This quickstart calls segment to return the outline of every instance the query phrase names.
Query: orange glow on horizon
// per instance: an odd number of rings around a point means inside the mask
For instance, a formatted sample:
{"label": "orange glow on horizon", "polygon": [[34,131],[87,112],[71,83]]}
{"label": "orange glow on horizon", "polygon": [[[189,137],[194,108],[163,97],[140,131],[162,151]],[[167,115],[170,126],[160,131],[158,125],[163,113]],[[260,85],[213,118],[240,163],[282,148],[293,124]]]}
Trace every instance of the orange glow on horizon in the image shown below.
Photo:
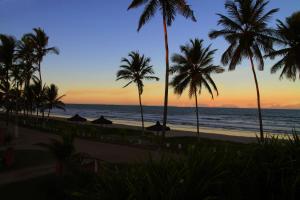
{"label": "orange glow on horizon", "polygon": [[[66,90],[64,100],[66,103],[85,104],[94,104],[137,105],[138,101],[137,90],[133,85],[127,88],[116,87],[101,89],[78,89]],[[198,101],[199,106],[210,107],[223,107],[256,108],[256,96],[255,89],[250,87],[249,89],[236,91],[232,90],[227,90],[223,88],[220,88],[220,95],[216,97],[212,100],[210,96],[205,92],[198,97]],[[284,93],[277,93],[267,88],[262,88],[261,102],[263,108],[293,108],[300,109],[300,93],[292,92],[295,90],[287,91]],[[142,98],[143,105],[148,105],[159,106],[163,105],[163,86],[157,82],[153,84],[149,84],[145,86]],[[180,97],[173,94],[173,91],[170,87],[169,94],[169,106],[186,107],[195,107],[194,97],[190,100],[186,92]]]}

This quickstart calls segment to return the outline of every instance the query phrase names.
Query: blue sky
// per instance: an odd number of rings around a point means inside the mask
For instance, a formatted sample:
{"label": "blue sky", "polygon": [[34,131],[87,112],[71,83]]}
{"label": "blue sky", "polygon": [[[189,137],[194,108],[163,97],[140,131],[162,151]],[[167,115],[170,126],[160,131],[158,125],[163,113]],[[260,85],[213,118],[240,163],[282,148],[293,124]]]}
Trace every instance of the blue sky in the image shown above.
{"label": "blue sky", "polygon": [[[161,16],[157,14],[140,32],[136,31],[141,9],[126,11],[131,0],[114,0],[108,1],[100,0],[0,0],[0,32],[13,35],[19,38],[25,33],[29,32],[35,27],[42,27],[50,37],[50,45],[57,46],[61,52],[59,56],[50,55],[45,58],[42,68],[43,76],[47,83],[56,83],[60,88],[62,93],[67,93],[67,102],[80,102],[80,98],[74,96],[82,91],[86,90],[93,100],[89,102],[87,96],[81,103],[109,103],[109,99],[118,98],[111,103],[123,104],[123,99],[116,96],[107,96],[110,94],[96,95],[91,93],[108,93],[114,90],[118,93],[119,89],[125,82],[115,82],[115,75],[122,57],[126,56],[130,50],[137,50],[152,58],[152,63],[157,74],[161,79],[159,83],[150,83],[151,87],[156,88],[163,94],[164,60],[163,28]],[[217,18],[216,13],[224,13],[224,0],[187,0],[194,11],[198,21],[195,23],[178,16],[173,26],[169,28],[170,53],[178,52],[179,46],[186,43],[189,39],[197,37],[205,40],[205,44],[213,43],[213,48],[217,48],[215,63],[219,65],[220,55],[228,45],[221,39],[211,41],[207,35],[210,30],[217,28]],[[228,103],[233,92],[243,93],[245,89],[251,89],[251,95],[254,87],[252,75],[248,69],[249,63],[245,61],[236,72],[229,72],[215,77],[221,89],[222,98],[215,104],[208,103],[215,107],[229,104],[220,102],[224,97]],[[270,75],[269,68],[273,62],[267,61],[265,71],[258,74],[262,85],[262,90],[266,90],[265,94],[267,99],[277,98],[268,91],[279,87],[284,91],[295,91],[300,89],[299,82],[293,83],[286,81],[278,82],[278,75]],[[280,8],[280,12],[276,14],[270,24],[274,25],[276,19],[284,19],[295,11],[300,10],[300,0],[271,0],[268,8]],[[295,99],[282,103],[270,100],[264,104],[276,107],[300,104],[299,96],[295,96]],[[157,94],[145,91],[147,98]],[[145,104],[160,104],[159,101],[153,103],[149,100]],[[174,104],[178,105],[175,101],[179,97],[174,97]],[[207,104],[208,99],[204,98],[204,104]],[[237,95],[241,101],[244,99]]]}

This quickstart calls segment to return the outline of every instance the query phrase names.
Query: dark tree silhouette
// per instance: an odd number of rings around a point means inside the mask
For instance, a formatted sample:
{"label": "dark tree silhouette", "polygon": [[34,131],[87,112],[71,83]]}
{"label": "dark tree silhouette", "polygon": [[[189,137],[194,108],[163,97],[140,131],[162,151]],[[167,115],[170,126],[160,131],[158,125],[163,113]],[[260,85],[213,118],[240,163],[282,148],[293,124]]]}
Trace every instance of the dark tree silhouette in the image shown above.
{"label": "dark tree silhouette", "polygon": [[285,23],[279,20],[276,21],[278,22],[276,32],[275,31],[276,43],[282,48],[274,51],[266,56],[275,59],[273,58],[278,57],[282,58],[271,68],[271,73],[275,73],[281,69],[280,79],[284,77],[284,76],[288,79],[295,81],[298,77],[300,80],[300,12],[297,12],[287,18]]}
{"label": "dark tree silhouette", "polygon": [[202,93],[202,88],[205,88],[211,96],[214,99],[213,90],[218,94],[218,90],[216,85],[211,76],[211,74],[216,73],[221,73],[225,70],[219,66],[213,65],[213,56],[216,50],[211,50],[210,46],[206,47],[203,46],[203,40],[196,39],[194,40],[190,40],[190,43],[180,47],[181,54],[175,54],[171,57],[174,64],[171,68],[171,73],[175,75],[170,84],[174,87],[174,93],[181,95],[184,90],[188,88],[190,98],[195,97],[195,102],[197,122],[197,133],[199,136],[199,123],[198,104],[198,100],[197,95]]}
{"label": "dark tree silhouette", "polygon": [[166,55],[165,56],[166,63],[165,86],[164,103],[163,126],[164,126],[163,133],[163,138],[165,135],[165,129],[167,121],[168,97],[169,75],[169,54],[168,39],[168,35],[167,26],[171,26],[177,14],[180,14],[186,18],[190,18],[194,21],[196,21],[194,14],[190,7],[185,0],[133,0],[129,6],[127,10],[139,7],[145,4],[145,7],[139,20],[138,31],[154,16],[157,11],[160,11],[162,15],[164,32],[165,48]]}
{"label": "dark tree silhouette", "polygon": [[145,80],[154,80],[158,81],[160,79],[152,75],[154,74],[153,68],[150,64],[150,58],[146,57],[143,55],[141,55],[137,52],[130,52],[128,56],[129,56],[129,59],[125,58],[122,58],[122,62],[123,64],[119,67],[121,68],[117,73],[117,81],[122,79],[125,80],[130,81],[123,87],[126,87],[132,83],[136,84],[138,89],[139,103],[141,112],[142,126],[143,134],[144,132],[144,126],[143,109],[141,97],[143,90],[144,85],[143,82]]}
{"label": "dark tree silhouette", "polygon": [[260,137],[263,141],[264,137],[260,100],[260,94],[259,87],[254,65],[254,58],[258,63],[258,70],[264,70],[264,60],[262,52],[269,53],[272,51],[274,38],[272,37],[274,30],[268,27],[268,22],[273,14],[279,10],[277,8],[266,12],[266,7],[269,2],[264,0],[228,0],[225,4],[228,16],[221,14],[217,14],[220,18],[217,24],[222,25],[223,29],[213,31],[208,35],[212,38],[216,38],[222,36],[229,44],[229,46],[222,56],[221,60],[222,64],[227,65],[229,64],[229,70],[235,70],[236,66],[245,58],[250,59],[251,65],[256,87],[258,111],[260,130]]}

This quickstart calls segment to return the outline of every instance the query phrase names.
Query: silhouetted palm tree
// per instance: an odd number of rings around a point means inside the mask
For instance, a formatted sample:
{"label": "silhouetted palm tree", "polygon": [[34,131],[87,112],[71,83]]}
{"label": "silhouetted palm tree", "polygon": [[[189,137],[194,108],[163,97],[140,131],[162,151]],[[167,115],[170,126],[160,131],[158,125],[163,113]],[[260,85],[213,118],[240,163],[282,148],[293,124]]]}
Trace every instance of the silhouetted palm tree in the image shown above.
{"label": "silhouetted palm tree", "polygon": [[271,73],[275,73],[282,68],[282,71],[280,75],[282,79],[284,75],[288,79],[295,81],[298,75],[299,80],[300,78],[300,12],[297,12],[292,15],[286,19],[286,23],[279,20],[278,21],[276,33],[275,32],[276,42],[283,48],[270,53],[267,56],[273,59],[276,57],[282,57],[271,69]]}
{"label": "silhouetted palm tree", "polygon": [[65,104],[64,104],[61,99],[66,95],[58,96],[58,87],[56,85],[52,84],[50,86],[46,88],[45,96],[46,98],[46,105],[45,105],[48,110],[48,119],[50,115],[50,111],[54,108],[56,108],[60,109],[65,110]]}
{"label": "silhouetted palm tree", "polygon": [[258,70],[264,70],[264,61],[262,52],[269,53],[272,51],[273,43],[273,38],[270,36],[273,34],[273,30],[268,27],[267,23],[271,16],[279,10],[274,8],[266,13],[266,7],[269,2],[264,0],[228,0],[225,4],[228,16],[217,14],[220,18],[218,22],[223,28],[222,30],[212,31],[209,35],[211,38],[224,37],[226,41],[230,44],[226,51],[223,54],[221,60],[224,65],[229,64],[229,70],[234,70],[236,66],[241,63],[242,59],[246,58],[250,58],[251,65],[256,87],[257,95],[257,100],[259,120],[260,130],[260,136],[262,140],[264,139],[262,119],[261,111],[259,87],[254,65],[253,59],[258,60]]}
{"label": "silhouetted palm tree", "polygon": [[45,105],[46,100],[46,96],[45,93],[46,89],[45,84],[43,87],[42,85],[40,81],[41,80],[34,80],[32,86],[31,84],[31,89],[33,93],[33,98],[36,110],[36,116],[38,117],[40,110],[42,113],[42,115],[44,115]]}
{"label": "silhouetted palm tree", "polygon": [[0,43],[1,41],[0,48],[0,59],[1,71],[3,72],[1,81],[1,88],[4,98],[4,106],[6,109],[6,124],[8,125],[9,116],[9,112],[11,108],[11,100],[12,100],[10,92],[11,87],[10,80],[10,70],[14,67],[15,61],[15,54],[17,43],[16,39],[14,37],[6,35],[1,34],[0,37]]}
{"label": "silhouetted palm tree", "polygon": [[171,69],[171,73],[175,75],[173,79],[170,84],[174,87],[174,93],[181,95],[186,88],[189,88],[189,98],[195,97],[195,101],[197,122],[197,134],[199,134],[199,124],[198,105],[198,101],[197,97],[198,93],[201,94],[203,86],[214,99],[213,90],[218,94],[218,90],[216,85],[211,76],[211,74],[216,73],[221,73],[225,70],[219,66],[213,65],[213,56],[216,50],[211,50],[209,45],[208,47],[203,47],[203,40],[196,39],[194,40],[190,40],[190,43],[180,47],[181,54],[175,54],[171,57],[174,64]]}
{"label": "silhouetted palm tree", "polygon": [[131,9],[136,8],[145,4],[146,4],[142,14],[139,21],[138,27],[138,31],[154,16],[157,11],[161,12],[163,19],[164,37],[165,41],[165,45],[166,57],[165,55],[166,63],[165,86],[164,103],[164,107],[163,124],[164,128],[163,133],[163,138],[165,134],[165,129],[167,121],[168,96],[169,76],[169,55],[168,38],[167,25],[171,26],[173,21],[178,13],[186,18],[190,18],[194,21],[196,21],[194,14],[190,7],[185,0],[133,0],[129,6],[127,10]]}
{"label": "silhouetted palm tree", "polygon": [[76,152],[74,144],[74,136],[69,134],[63,134],[61,140],[55,139],[50,139],[51,143],[40,143],[36,145],[38,145],[48,149],[53,155],[55,158],[57,163],[56,164],[56,172],[60,175],[61,175],[67,170],[67,166],[72,162],[72,157],[76,155]]}
{"label": "silhouetted palm tree", "polygon": [[37,57],[34,52],[35,50],[34,42],[33,42],[28,35],[24,35],[19,42],[18,45],[17,53],[17,57],[19,61],[19,65],[21,65],[23,70],[22,71],[22,76],[24,79],[24,88],[26,88],[29,86],[30,82],[34,77],[34,73],[36,72],[36,67],[33,65],[37,64]]}
{"label": "silhouetted palm tree", "polygon": [[143,86],[144,88],[143,80],[154,80],[158,81],[160,79],[152,75],[154,74],[153,68],[150,64],[150,58],[146,57],[143,55],[141,55],[137,52],[130,52],[128,56],[129,56],[129,59],[125,58],[122,58],[123,65],[120,66],[121,69],[117,72],[117,81],[121,79],[127,80],[129,81],[124,87],[124,88],[131,84],[131,83],[135,83],[137,85],[138,91],[140,108],[141,112],[142,126],[143,134],[144,132],[144,127],[143,108],[142,103],[141,96],[143,92]]}
{"label": "silhouetted palm tree", "polygon": [[45,56],[50,53],[59,54],[59,50],[55,47],[48,47],[49,38],[42,28],[35,28],[33,29],[34,33],[30,33],[26,35],[25,36],[25,37],[29,37],[34,42],[35,54],[37,58],[37,66],[39,74],[40,83],[42,84],[41,67],[41,63],[43,60],[44,56]]}

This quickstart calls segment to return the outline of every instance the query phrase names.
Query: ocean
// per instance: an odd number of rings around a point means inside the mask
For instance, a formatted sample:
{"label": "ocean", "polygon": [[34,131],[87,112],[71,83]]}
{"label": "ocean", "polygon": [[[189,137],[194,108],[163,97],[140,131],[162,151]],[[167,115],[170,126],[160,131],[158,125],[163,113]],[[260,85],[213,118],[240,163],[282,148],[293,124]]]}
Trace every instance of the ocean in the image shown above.
{"label": "ocean", "polygon": [[[215,108],[199,107],[199,119],[200,131],[208,133],[254,137],[259,133],[259,127],[257,113],[257,109],[239,108]],[[115,123],[122,124],[140,126],[141,124],[140,110],[139,106],[123,105],[99,105],[77,104],[66,104],[66,111],[54,109],[52,112],[52,116],[68,117],[78,114],[90,120],[97,118],[102,115],[111,120]],[[264,129],[266,132],[276,134],[291,134],[293,129],[300,131],[300,110],[274,109],[264,109],[262,112]],[[172,129],[190,131],[196,131],[196,122],[195,107],[168,107],[168,125]],[[145,125],[148,126],[153,124],[157,121],[163,122],[162,121],[163,106],[144,106],[144,115]]]}

